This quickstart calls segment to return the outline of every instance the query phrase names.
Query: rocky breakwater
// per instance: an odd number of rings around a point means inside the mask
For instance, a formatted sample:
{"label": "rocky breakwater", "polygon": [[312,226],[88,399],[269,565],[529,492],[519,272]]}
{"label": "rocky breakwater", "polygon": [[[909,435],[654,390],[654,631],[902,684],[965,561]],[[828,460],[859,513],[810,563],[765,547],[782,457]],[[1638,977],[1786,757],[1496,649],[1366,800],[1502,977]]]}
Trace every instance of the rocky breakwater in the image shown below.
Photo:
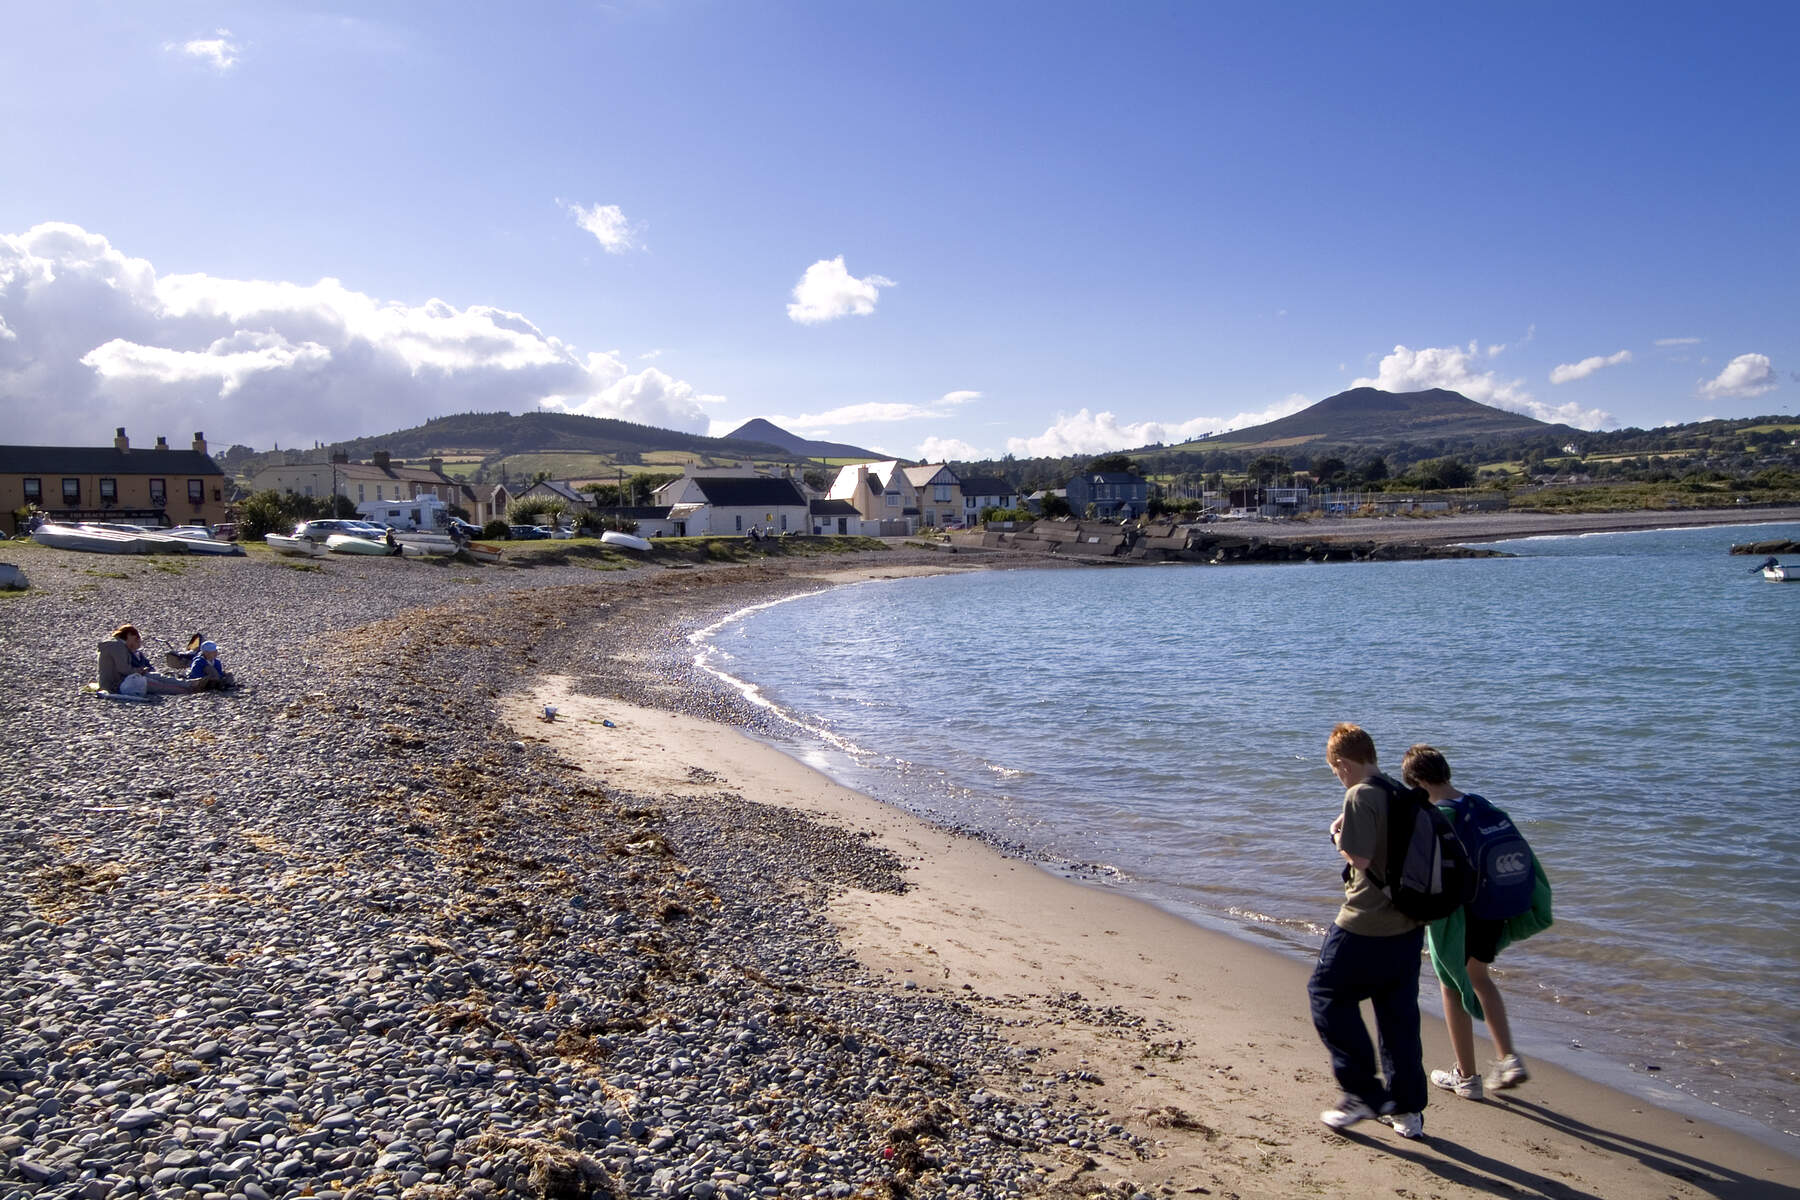
{"label": "rocky breakwater", "polygon": [[1748,543],[1732,544],[1729,552],[1734,555],[1754,555],[1759,556],[1800,554],[1800,541],[1789,539],[1773,539]]}
{"label": "rocky breakwater", "polygon": [[1016,528],[969,531],[951,535],[951,543],[1066,557],[1141,562],[1185,562],[1209,565],[1383,561],[1509,556],[1505,552],[1464,546],[1386,540],[1309,537],[1288,531],[1247,533],[1211,525],[1183,525],[1164,522],[1133,526],[1090,522],[1040,521]]}
{"label": "rocky breakwater", "polygon": [[[603,791],[541,743],[491,729],[491,697],[518,671],[597,669],[591,620],[608,596],[656,581],[561,587],[587,572],[532,572],[535,590],[519,591],[515,572],[456,576],[465,598],[434,610],[405,611],[450,584],[435,572],[421,591],[373,559],[302,572],[253,559],[198,562],[179,571],[34,568],[35,589],[0,606],[0,637],[14,671],[0,822],[9,868],[0,877],[0,1196],[156,1197],[215,1200],[483,1197],[1013,1196],[1035,1190],[1055,1161],[1134,1145],[1075,1105],[1050,1104],[1030,1062],[955,1001],[870,978],[842,953],[820,913],[829,888],[902,888],[901,866],[857,837],[732,795],[636,796]],[[133,706],[75,697],[92,652],[75,649],[125,617],[158,632],[203,628],[223,642],[244,689]]]}

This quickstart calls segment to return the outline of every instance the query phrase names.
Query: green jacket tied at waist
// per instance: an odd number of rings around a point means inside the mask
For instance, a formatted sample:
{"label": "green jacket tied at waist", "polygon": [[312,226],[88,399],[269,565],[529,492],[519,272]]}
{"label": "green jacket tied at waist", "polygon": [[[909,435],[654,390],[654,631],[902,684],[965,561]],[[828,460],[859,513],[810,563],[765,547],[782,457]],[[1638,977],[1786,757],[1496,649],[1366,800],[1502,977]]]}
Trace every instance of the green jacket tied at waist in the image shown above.
{"label": "green jacket tied at waist", "polygon": [[[1433,967],[1440,982],[1457,990],[1464,1011],[1476,1019],[1484,1019],[1480,1004],[1474,993],[1467,971],[1467,954],[1465,946],[1466,909],[1460,909],[1442,920],[1427,926],[1427,943]],[[1530,907],[1519,915],[1506,920],[1498,942],[1500,949],[1551,927],[1553,923],[1551,887],[1544,869],[1533,855],[1534,883]]]}

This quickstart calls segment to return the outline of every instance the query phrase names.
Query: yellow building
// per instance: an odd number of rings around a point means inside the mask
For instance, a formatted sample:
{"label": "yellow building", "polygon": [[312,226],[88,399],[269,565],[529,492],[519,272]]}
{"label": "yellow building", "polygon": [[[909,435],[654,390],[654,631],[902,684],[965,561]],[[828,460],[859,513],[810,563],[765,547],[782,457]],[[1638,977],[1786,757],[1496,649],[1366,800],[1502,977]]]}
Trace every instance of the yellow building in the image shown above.
{"label": "yellow building", "polygon": [[20,533],[20,513],[35,508],[53,521],[118,521],[161,526],[189,524],[215,525],[225,519],[228,479],[209,455],[203,433],[195,432],[190,450],[172,450],[161,436],[153,449],[132,449],[121,426],[111,447],[0,445],[0,518],[11,533]]}

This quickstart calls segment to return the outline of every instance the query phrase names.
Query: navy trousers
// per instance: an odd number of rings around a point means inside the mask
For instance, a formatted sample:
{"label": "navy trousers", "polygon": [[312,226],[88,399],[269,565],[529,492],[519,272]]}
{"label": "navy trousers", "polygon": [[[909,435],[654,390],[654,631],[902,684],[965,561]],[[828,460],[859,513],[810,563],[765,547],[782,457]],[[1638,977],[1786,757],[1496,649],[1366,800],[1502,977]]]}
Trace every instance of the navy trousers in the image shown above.
{"label": "navy trousers", "polygon": [[[1379,1114],[1391,1103],[1393,1113],[1423,1112],[1429,1099],[1421,1047],[1418,984],[1424,929],[1385,938],[1355,934],[1334,925],[1326,937],[1308,987],[1314,1026],[1329,1052],[1334,1075],[1344,1093],[1361,1099]],[[1386,1085],[1376,1073],[1376,1058],[1359,1008],[1364,1000],[1372,1001],[1380,1044],[1380,1059]]]}

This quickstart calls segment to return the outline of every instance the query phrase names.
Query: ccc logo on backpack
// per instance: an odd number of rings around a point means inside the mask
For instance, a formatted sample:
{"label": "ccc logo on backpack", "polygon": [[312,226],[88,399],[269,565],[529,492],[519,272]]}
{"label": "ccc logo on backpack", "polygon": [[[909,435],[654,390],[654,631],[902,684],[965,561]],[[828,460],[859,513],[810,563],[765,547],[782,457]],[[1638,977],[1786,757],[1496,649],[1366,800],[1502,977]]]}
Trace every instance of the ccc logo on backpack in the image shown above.
{"label": "ccc logo on backpack", "polygon": [[1492,861],[1492,873],[1500,879],[1509,879],[1525,874],[1529,865],[1529,857],[1525,852],[1513,851],[1496,855]]}

